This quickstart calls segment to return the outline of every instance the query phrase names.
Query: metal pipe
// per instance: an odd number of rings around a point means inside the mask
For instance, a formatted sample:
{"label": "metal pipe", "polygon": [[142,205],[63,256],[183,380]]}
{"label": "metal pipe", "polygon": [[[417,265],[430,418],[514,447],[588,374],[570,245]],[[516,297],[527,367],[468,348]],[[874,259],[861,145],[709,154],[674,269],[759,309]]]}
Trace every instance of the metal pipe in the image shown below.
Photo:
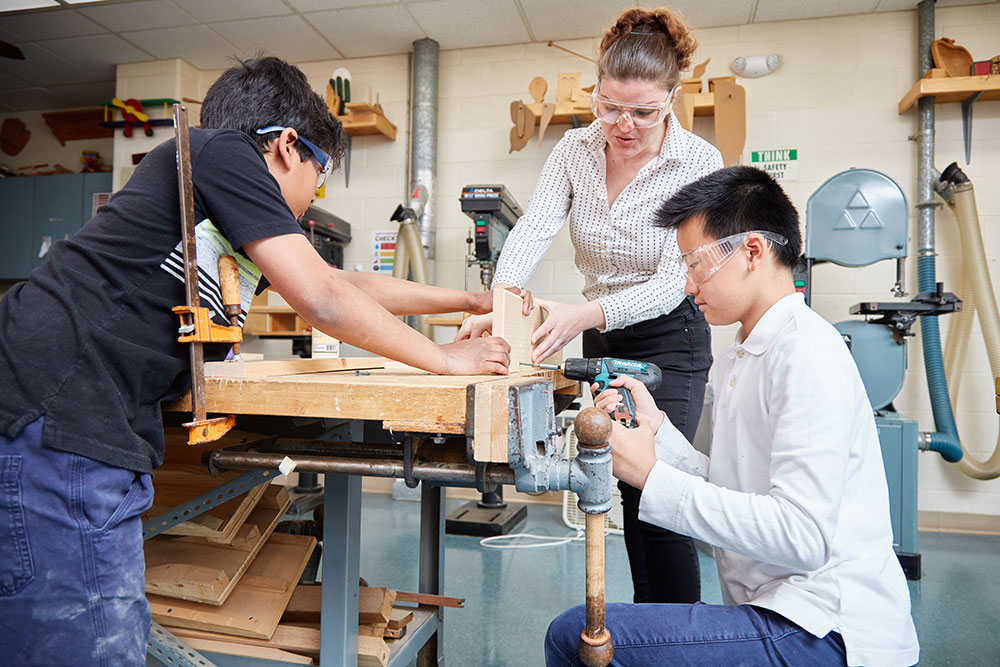
{"label": "metal pipe", "polygon": [[[918,256],[934,253],[935,243],[935,207],[939,205],[934,199],[934,159],[935,143],[934,139],[935,105],[935,97],[923,97],[918,102],[918,131],[916,137],[918,152],[917,188],[918,228]],[[918,76],[922,76],[934,66],[930,46],[934,40],[934,12],[935,0],[922,0],[918,5]]]}
{"label": "metal pipe", "polygon": [[434,201],[436,181],[437,149],[438,81],[439,68],[438,63],[439,44],[434,40],[427,38],[413,42],[412,109],[410,156],[410,194],[420,187],[427,188],[427,202],[418,222],[421,239],[429,260],[434,260],[435,254]]}
{"label": "metal pipe", "polygon": [[[370,458],[339,458],[309,455],[292,455],[296,472],[332,473],[378,477],[404,478],[404,466],[401,461]],[[413,478],[432,484],[475,488],[477,484],[476,470],[473,466],[460,464],[425,462],[418,462],[413,465]],[[210,457],[211,464],[220,469],[246,470],[253,469],[276,469],[286,456],[281,453],[244,452],[216,450]],[[509,467],[488,468],[483,474],[484,480],[498,484],[514,484],[514,473]]]}

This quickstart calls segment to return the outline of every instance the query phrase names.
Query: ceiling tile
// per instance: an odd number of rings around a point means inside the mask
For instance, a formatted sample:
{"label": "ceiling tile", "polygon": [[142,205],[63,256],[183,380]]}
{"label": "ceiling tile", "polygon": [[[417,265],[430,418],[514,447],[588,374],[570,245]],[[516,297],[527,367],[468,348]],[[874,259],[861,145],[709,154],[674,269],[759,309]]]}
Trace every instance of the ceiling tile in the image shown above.
{"label": "ceiling tile", "polygon": [[117,4],[80,7],[77,11],[115,32],[183,26],[198,23],[191,16],[166,0],[140,0],[142,1]]}
{"label": "ceiling tile", "polygon": [[109,100],[115,95],[115,79],[107,81],[84,84],[78,84],[55,86],[51,86],[46,89],[56,97],[59,106],[88,107],[98,106],[101,102]]}
{"label": "ceiling tile", "polygon": [[753,22],[765,22],[862,14],[873,12],[878,4],[879,0],[840,0],[833,2],[826,0],[760,0]]}
{"label": "ceiling tile", "polygon": [[[32,83],[8,73],[0,71],[0,90],[5,90],[30,87]],[[0,98],[2,98],[3,94],[0,94]]]}
{"label": "ceiling tile", "polygon": [[395,0],[286,0],[296,9],[302,12],[307,12],[347,8],[354,7],[375,5],[398,4]]}
{"label": "ceiling tile", "polygon": [[305,14],[305,18],[341,52],[347,57],[358,57],[404,53],[412,51],[412,42],[427,36],[400,4],[383,6],[362,7]]}
{"label": "ceiling tile", "polygon": [[757,0],[728,0],[724,3],[716,2],[704,2],[704,0],[671,0],[668,7],[674,11],[689,25],[694,28],[712,27],[745,24],[750,18]]}
{"label": "ceiling tile", "polygon": [[531,38],[513,0],[433,0],[407,4],[407,8],[429,37],[438,41],[442,49],[453,49],[530,42]]}
{"label": "ceiling tile", "polygon": [[203,25],[197,25],[163,29],[128,32],[121,34],[124,38],[150,52],[158,59],[181,58],[200,69],[222,69],[233,65],[232,57],[241,55],[240,50],[226,41]]}
{"label": "ceiling tile", "polygon": [[0,59],[0,69],[30,82],[35,85],[43,86],[95,81],[102,78],[57,56],[33,43],[24,43],[19,45],[25,56],[25,60]]}
{"label": "ceiling tile", "polygon": [[117,35],[106,34],[66,39],[37,42],[37,44],[47,50],[92,72],[100,77],[113,80],[115,76],[115,66],[120,64],[145,61],[155,59],[153,55],[133,46]]}
{"label": "ceiling tile", "polygon": [[231,43],[240,48],[243,53],[252,54],[261,49],[268,54],[277,56],[292,62],[312,61],[339,58],[341,54],[337,52],[309,25],[298,15],[217,23],[213,23],[210,27]]}
{"label": "ceiling tile", "polygon": [[4,93],[3,99],[4,103],[16,110],[38,110],[58,108],[58,98],[45,88],[34,87],[21,89]]}
{"label": "ceiling tile", "polygon": [[0,15],[0,28],[18,36],[20,41],[29,41],[41,39],[54,39],[103,33],[107,31],[101,26],[69,8],[55,10],[35,12],[10,16]]}
{"label": "ceiling tile", "polygon": [[196,19],[202,22],[231,21],[243,19],[269,17],[291,14],[292,10],[282,0],[212,0],[208,3],[204,0],[172,0],[173,3],[190,14]]}
{"label": "ceiling tile", "polygon": [[[612,23],[617,15],[623,10],[634,7],[636,3],[625,0],[579,0],[573,3],[571,10],[568,5],[548,0],[520,0],[529,25],[536,40],[541,41],[592,37],[602,34]],[[572,21],[567,20],[568,13],[572,13]]]}

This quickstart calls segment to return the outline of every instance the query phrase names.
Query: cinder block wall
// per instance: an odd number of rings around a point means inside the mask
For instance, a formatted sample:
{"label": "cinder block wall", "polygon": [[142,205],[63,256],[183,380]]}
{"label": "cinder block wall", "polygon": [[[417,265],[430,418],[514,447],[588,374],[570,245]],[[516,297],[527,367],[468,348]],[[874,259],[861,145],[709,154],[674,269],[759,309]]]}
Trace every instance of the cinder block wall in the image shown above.
{"label": "cinder block wall", "polygon": [[[784,185],[804,218],[807,197],[832,175],[852,167],[877,169],[899,182],[912,208],[916,191],[915,111],[899,117],[896,104],[917,79],[915,10],[859,16],[770,23],[700,30],[696,63],[711,58],[706,76],[728,76],[728,63],[738,55],[780,54],[781,69],[761,79],[739,79],[747,90],[747,149],[798,148],[799,178]],[[534,140],[520,152],[509,153],[510,101],[531,99],[526,87],[534,76],[544,76],[554,97],[557,72],[580,71],[582,86],[595,82],[593,65],[540,43],[441,52],[435,281],[443,286],[463,287],[468,221],[456,202],[463,184],[502,182],[525,207],[547,154],[566,126],[551,126],[540,148]],[[350,188],[344,189],[342,177],[334,176],[320,205],[350,220],[355,238],[347,253],[347,268],[366,269],[371,259],[371,231],[392,229],[387,218],[406,193],[408,55],[300,63],[318,92],[336,67],[345,66],[352,71],[354,99],[361,99],[367,86],[377,92],[389,118],[400,127],[396,143],[374,136],[354,138]],[[1000,192],[995,175],[1000,172],[1000,102],[976,104],[972,164],[964,168],[976,185],[979,209],[995,286],[1000,286],[1000,224]],[[986,521],[1000,517],[1000,483],[969,480],[935,454],[920,455],[920,507],[922,511],[981,515]],[[996,446],[998,425],[989,366],[977,324],[956,406],[960,431],[972,452],[983,459]],[[862,300],[886,300],[895,279],[892,262],[858,269],[823,266],[815,270],[814,307],[832,322],[848,318],[848,306]],[[937,8],[936,37],[950,36],[981,60],[996,55],[1000,5]],[[528,286],[540,297],[579,302],[582,279],[574,270],[572,246],[564,228]],[[895,405],[904,415],[919,419],[921,430],[933,430],[919,344],[909,344],[907,381]],[[951,213],[946,209],[938,211],[937,240],[939,276],[953,292],[959,289],[959,243]],[[937,167],[963,159],[960,105],[937,105]],[[735,330],[730,327],[713,330],[716,355],[730,344]],[[562,42],[567,48],[594,56],[596,38]],[[914,257],[908,264],[907,291],[916,292],[916,265]],[[201,72],[201,95],[219,72]],[[710,135],[710,126],[702,119],[695,128]],[[568,347],[568,354],[579,354],[579,340]],[[468,280],[475,286],[479,274],[471,272]],[[950,324],[946,316],[941,322],[945,334]],[[911,249],[916,239],[914,214]]]}

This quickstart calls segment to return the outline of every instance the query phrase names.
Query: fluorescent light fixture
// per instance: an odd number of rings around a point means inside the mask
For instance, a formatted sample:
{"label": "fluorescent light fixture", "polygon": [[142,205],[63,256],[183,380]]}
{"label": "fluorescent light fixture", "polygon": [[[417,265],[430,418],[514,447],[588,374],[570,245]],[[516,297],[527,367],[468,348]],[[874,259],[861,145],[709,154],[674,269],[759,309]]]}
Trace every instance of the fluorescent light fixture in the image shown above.
{"label": "fluorescent light fixture", "polygon": [[43,8],[61,6],[54,0],[4,0],[0,5],[0,13]]}

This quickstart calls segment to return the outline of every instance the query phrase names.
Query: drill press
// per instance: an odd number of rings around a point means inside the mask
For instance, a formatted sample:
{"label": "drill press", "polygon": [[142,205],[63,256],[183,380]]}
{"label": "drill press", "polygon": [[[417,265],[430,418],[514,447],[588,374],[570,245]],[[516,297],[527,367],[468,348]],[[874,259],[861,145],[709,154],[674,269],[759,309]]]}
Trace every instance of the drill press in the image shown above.
{"label": "drill press", "polygon": [[490,289],[497,261],[506,238],[522,213],[521,208],[503,185],[468,185],[463,188],[460,200],[462,211],[474,221],[474,227],[467,240],[469,251],[466,258],[465,290],[468,290],[468,268],[479,264],[481,281],[484,289]]}
{"label": "drill press", "polygon": [[[490,289],[497,261],[504,242],[517,220],[522,214],[521,208],[503,185],[470,185],[463,187],[460,199],[462,211],[473,220],[474,226],[467,240],[469,250],[466,258],[465,289],[469,289],[469,268],[478,264],[483,289]],[[446,520],[446,533],[451,534],[490,536],[507,534],[526,518],[527,508],[523,503],[506,503],[503,499],[502,486],[497,485],[494,491],[483,492],[480,500],[467,502],[449,514]]]}

